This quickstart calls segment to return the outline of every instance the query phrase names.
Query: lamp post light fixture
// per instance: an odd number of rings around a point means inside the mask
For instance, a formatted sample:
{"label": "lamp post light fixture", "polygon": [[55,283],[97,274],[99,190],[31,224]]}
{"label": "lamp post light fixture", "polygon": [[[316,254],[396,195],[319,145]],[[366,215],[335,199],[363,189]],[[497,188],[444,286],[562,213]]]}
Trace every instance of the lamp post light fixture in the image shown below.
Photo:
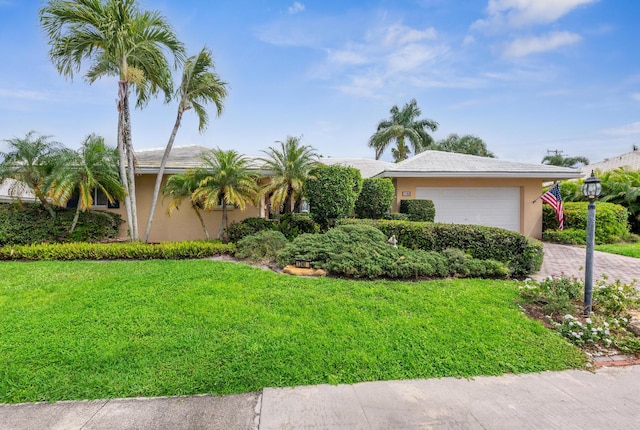
{"label": "lamp post light fixture", "polygon": [[586,251],[585,274],[584,312],[584,316],[589,316],[592,310],[593,276],[593,259],[594,251],[595,223],[596,207],[594,201],[600,196],[602,189],[600,179],[595,177],[593,170],[591,176],[585,180],[582,190],[584,196],[589,200],[588,209],[588,213],[586,231]]}

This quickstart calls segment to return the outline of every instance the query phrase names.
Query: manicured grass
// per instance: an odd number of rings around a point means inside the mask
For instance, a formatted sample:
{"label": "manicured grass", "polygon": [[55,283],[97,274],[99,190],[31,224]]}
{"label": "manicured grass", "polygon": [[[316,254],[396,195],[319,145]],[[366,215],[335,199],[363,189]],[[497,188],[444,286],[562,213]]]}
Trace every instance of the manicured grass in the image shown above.
{"label": "manicured grass", "polygon": [[514,282],[483,280],[456,280],[425,282],[360,282],[326,278],[320,279],[296,278],[236,264],[204,260],[182,261],[150,261],[84,262],[0,262],[0,402],[43,401],[205,393],[223,394],[254,391],[265,387],[328,383],[353,383],[361,381],[452,376],[496,375],[502,373],[565,369],[582,365],[586,360],[580,351],[520,312],[514,303],[518,290]]}
{"label": "manicured grass", "polygon": [[631,257],[640,258],[640,241],[635,243],[618,244],[600,245],[595,247],[596,250],[610,253],[623,255]]}

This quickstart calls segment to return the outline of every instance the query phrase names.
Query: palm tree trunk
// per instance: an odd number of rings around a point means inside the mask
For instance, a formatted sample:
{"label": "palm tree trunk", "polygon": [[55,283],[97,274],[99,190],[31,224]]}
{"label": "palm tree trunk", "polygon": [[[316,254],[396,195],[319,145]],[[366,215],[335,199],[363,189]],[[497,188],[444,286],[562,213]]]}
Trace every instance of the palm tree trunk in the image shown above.
{"label": "palm tree trunk", "polygon": [[[176,136],[181,123],[181,119],[183,114],[183,109],[179,108],[174,126],[162,158],[158,173],[157,174],[153,192],[151,205],[146,227],[143,238],[143,242],[147,242],[150,232],[152,226],[153,218],[159,194],[164,171],[168,159]],[[196,210],[203,226],[204,228],[204,224],[197,209]],[[205,232],[207,236],[207,240],[209,239],[205,227]]]}
{"label": "palm tree trunk", "polygon": [[37,189],[33,189],[34,193],[39,200],[43,206],[45,208],[52,218],[54,221],[56,218],[56,214],[51,205],[47,200],[45,196]]}
{"label": "palm tree trunk", "polygon": [[132,220],[133,218],[131,211],[131,204],[129,184],[127,173],[127,148],[125,138],[124,95],[128,90],[128,86],[126,81],[119,81],[119,89],[118,94],[119,98],[118,103],[118,134],[117,147],[119,158],[119,166],[120,178],[125,191],[124,202],[128,225],[129,235],[132,240],[133,238]]}
{"label": "palm tree trunk", "polygon": [[199,219],[205,235],[206,240],[210,240],[210,236],[208,232],[208,230],[201,214],[200,211],[197,206],[194,205],[192,206],[197,215]]}
{"label": "palm tree trunk", "polygon": [[138,231],[137,212],[137,206],[135,184],[135,164],[133,148],[131,140],[131,124],[129,104],[129,99],[128,84],[125,80],[126,91],[124,92],[123,105],[123,117],[124,121],[123,126],[123,138],[126,156],[127,156],[127,180],[129,192],[131,219],[130,225],[131,239],[135,241],[139,239]]}
{"label": "palm tree trunk", "polygon": [[221,224],[217,237],[218,241],[222,239],[224,235],[227,221],[227,207],[225,199],[223,197],[222,206],[222,217]]}
{"label": "palm tree trunk", "polygon": [[75,213],[69,232],[70,234],[73,233],[76,227],[77,223],[79,219],[80,209],[80,204],[77,205]]}

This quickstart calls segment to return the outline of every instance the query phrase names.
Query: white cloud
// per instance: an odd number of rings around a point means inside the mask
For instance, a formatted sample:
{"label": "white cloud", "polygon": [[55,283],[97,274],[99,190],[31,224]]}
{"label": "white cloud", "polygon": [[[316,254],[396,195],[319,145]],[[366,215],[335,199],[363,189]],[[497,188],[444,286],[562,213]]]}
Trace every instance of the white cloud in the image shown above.
{"label": "white cloud", "polygon": [[288,13],[291,15],[293,15],[301,12],[305,10],[305,5],[297,1],[295,1],[288,9]]}
{"label": "white cloud", "polygon": [[561,47],[577,43],[582,39],[580,35],[564,31],[562,32],[554,32],[541,36],[515,39],[507,45],[504,51],[504,55],[512,58],[519,57],[523,57],[531,54],[552,51]]}
{"label": "white cloud", "polygon": [[470,46],[476,43],[476,41],[474,37],[470,35],[467,35],[463,40],[462,44],[464,48],[465,47]]}
{"label": "white cloud", "polygon": [[44,93],[36,91],[16,90],[12,90],[0,88],[0,98],[7,98],[24,100],[39,101],[47,100],[48,98]]}
{"label": "white cloud", "polygon": [[632,99],[634,99],[636,101],[640,101],[640,93],[635,93],[631,95]]}
{"label": "white cloud", "polygon": [[346,65],[355,65],[367,63],[368,61],[367,57],[360,52],[356,52],[352,49],[338,50],[333,50],[327,49],[327,61],[330,63]]}
{"label": "white cloud", "polygon": [[489,28],[505,26],[514,27],[519,27],[534,24],[548,24],[554,22],[575,9],[581,6],[587,5],[599,1],[597,0],[490,0],[486,9],[488,18],[476,21],[472,26],[476,28]]}
{"label": "white cloud", "polygon": [[616,136],[621,136],[640,135],[640,122],[634,122],[620,127],[608,129],[602,131],[606,134]]}
{"label": "white cloud", "polygon": [[432,26],[423,30],[412,29],[412,28],[401,25],[392,25],[385,29],[385,34],[384,39],[382,42],[384,46],[399,46],[411,43],[419,42],[425,40],[434,40],[438,36],[436,31]]}

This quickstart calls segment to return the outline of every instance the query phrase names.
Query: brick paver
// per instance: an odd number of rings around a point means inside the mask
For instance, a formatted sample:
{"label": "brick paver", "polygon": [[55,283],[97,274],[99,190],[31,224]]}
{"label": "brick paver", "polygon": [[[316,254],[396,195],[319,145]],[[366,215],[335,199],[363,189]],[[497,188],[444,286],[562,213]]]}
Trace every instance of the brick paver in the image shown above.
{"label": "brick paver", "polygon": [[[550,276],[559,276],[563,274],[569,276],[574,276],[584,281],[584,269],[586,256],[586,252],[585,248],[558,244],[544,243],[544,257],[542,266],[540,271],[531,278],[540,280]],[[629,283],[636,280],[636,287],[640,287],[640,259],[596,251],[594,251],[594,281],[598,280],[605,274],[609,280],[619,279],[625,283]]]}

